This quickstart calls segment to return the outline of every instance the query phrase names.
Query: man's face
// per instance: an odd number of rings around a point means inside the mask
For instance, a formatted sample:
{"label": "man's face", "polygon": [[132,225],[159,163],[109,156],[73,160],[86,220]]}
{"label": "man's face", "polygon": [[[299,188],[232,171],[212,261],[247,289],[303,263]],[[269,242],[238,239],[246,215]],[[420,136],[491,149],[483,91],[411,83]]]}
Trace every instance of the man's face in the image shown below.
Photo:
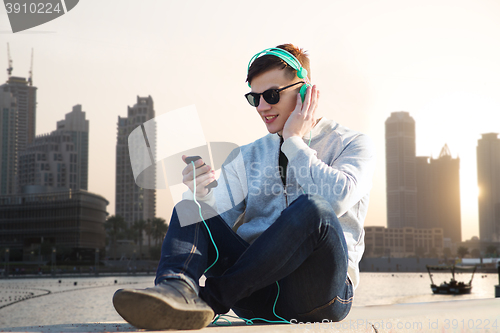
{"label": "man's face", "polygon": [[[283,128],[288,118],[295,108],[297,100],[297,95],[301,86],[300,84],[284,90],[280,92],[280,98],[278,104],[270,104],[266,102],[262,96],[260,96],[260,101],[256,109],[259,114],[266,125],[269,132],[282,134]],[[275,88],[279,89],[301,80],[296,77],[292,80],[291,80],[285,76],[285,71],[277,68],[265,72],[255,77],[251,83],[251,91],[257,93],[261,93],[269,89]]]}

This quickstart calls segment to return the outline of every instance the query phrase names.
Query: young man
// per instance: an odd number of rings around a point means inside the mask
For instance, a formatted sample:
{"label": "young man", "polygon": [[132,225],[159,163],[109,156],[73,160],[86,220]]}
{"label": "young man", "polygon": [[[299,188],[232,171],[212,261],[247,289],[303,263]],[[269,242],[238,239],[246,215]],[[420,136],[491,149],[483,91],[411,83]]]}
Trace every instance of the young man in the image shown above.
{"label": "young man", "polygon": [[[317,86],[309,86],[303,100],[299,92],[310,77],[309,60],[302,50],[288,43],[257,54],[249,67],[247,79],[252,91],[246,96],[269,131],[268,135],[233,152],[223,166],[218,186],[210,190],[206,186],[215,180],[214,170],[200,159],[183,170],[183,181],[189,188],[184,200],[176,205],[163,246],[154,287],[143,290],[118,290],[113,300],[116,309],[122,317],[136,327],[150,329],[196,329],[208,325],[216,314],[225,314],[231,309],[239,316],[247,319],[260,318],[272,321],[305,322],[340,321],[349,313],[355,288],[359,281],[358,264],[364,250],[363,222],[366,215],[374,165],[374,154],[371,142],[366,136],[324,118],[317,119],[316,112],[319,96]],[[207,277],[204,288],[198,282],[203,273]],[[200,208],[194,201],[195,186]],[[239,222],[236,233],[232,228]]]}

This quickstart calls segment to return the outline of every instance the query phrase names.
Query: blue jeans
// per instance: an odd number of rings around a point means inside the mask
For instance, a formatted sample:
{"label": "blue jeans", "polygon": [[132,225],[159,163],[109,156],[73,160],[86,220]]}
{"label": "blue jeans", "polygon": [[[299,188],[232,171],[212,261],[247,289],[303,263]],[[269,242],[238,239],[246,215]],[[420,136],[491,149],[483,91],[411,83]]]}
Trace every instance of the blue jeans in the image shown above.
{"label": "blue jeans", "polygon": [[181,217],[199,218],[199,208],[193,201],[185,200],[176,205],[162,248],[162,255],[159,263],[155,284],[169,278],[179,278],[190,284],[217,314],[223,314],[232,309],[238,316],[249,319],[258,317],[270,320],[278,320],[273,313],[273,307],[277,294],[276,280],[280,284],[280,292],[275,312],[284,319],[302,322],[341,321],[350,311],[353,295],[352,285],[347,276],[348,259],[347,247],[341,226],[330,204],[319,195],[302,195],[287,207],[276,221],[250,245],[233,231],[220,216],[216,215],[208,205],[201,203],[203,216],[215,216],[205,220],[219,250],[219,258],[214,266],[205,273],[206,277],[205,287],[199,287],[198,282],[205,270],[215,261],[216,253],[205,226],[202,222],[180,227],[178,214],[185,214]]}

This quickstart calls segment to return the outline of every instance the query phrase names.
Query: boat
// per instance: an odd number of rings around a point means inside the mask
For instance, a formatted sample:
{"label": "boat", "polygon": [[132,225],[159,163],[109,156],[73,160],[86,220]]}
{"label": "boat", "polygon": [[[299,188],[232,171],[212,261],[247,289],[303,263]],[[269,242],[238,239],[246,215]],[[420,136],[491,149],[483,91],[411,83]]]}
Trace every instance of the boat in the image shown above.
{"label": "boat", "polygon": [[[431,288],[434,294],[448,294],[452,295],[461,294],[470,294],[472,289],[472,283],[473,277],[477,267],[477,265],[471,266],[466,266],[444,265],[436,266],[426,265],[431,281]],[[434,283],[432,276],[431,271],[450,271],[452,275],[452,279],[448,282],[444,281],[439,286]],[[457,281],[455,278],[455,273],[459,271],[462,272],[472,272],[471,278],[469,282],[465,283],[466,282]]]}

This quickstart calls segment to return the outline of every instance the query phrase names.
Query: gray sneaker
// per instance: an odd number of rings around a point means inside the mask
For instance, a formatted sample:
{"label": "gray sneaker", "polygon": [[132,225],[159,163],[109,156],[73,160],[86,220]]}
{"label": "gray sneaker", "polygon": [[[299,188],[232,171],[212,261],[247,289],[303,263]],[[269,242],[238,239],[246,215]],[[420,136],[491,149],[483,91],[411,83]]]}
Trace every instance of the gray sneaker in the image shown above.
{"label": "gray sneaker", "polygon": [[113,304],[117,312],[128,322],[137,328],[155,330],[175,329],[179,330],[196,329],[200,329],[207,326],[214,317],[214,313],[210,306],[198,296],[188,284],[180,280],[171,279],[167,280],[152,288],[142,289],[121,289],[115,292],[113,299]]}

